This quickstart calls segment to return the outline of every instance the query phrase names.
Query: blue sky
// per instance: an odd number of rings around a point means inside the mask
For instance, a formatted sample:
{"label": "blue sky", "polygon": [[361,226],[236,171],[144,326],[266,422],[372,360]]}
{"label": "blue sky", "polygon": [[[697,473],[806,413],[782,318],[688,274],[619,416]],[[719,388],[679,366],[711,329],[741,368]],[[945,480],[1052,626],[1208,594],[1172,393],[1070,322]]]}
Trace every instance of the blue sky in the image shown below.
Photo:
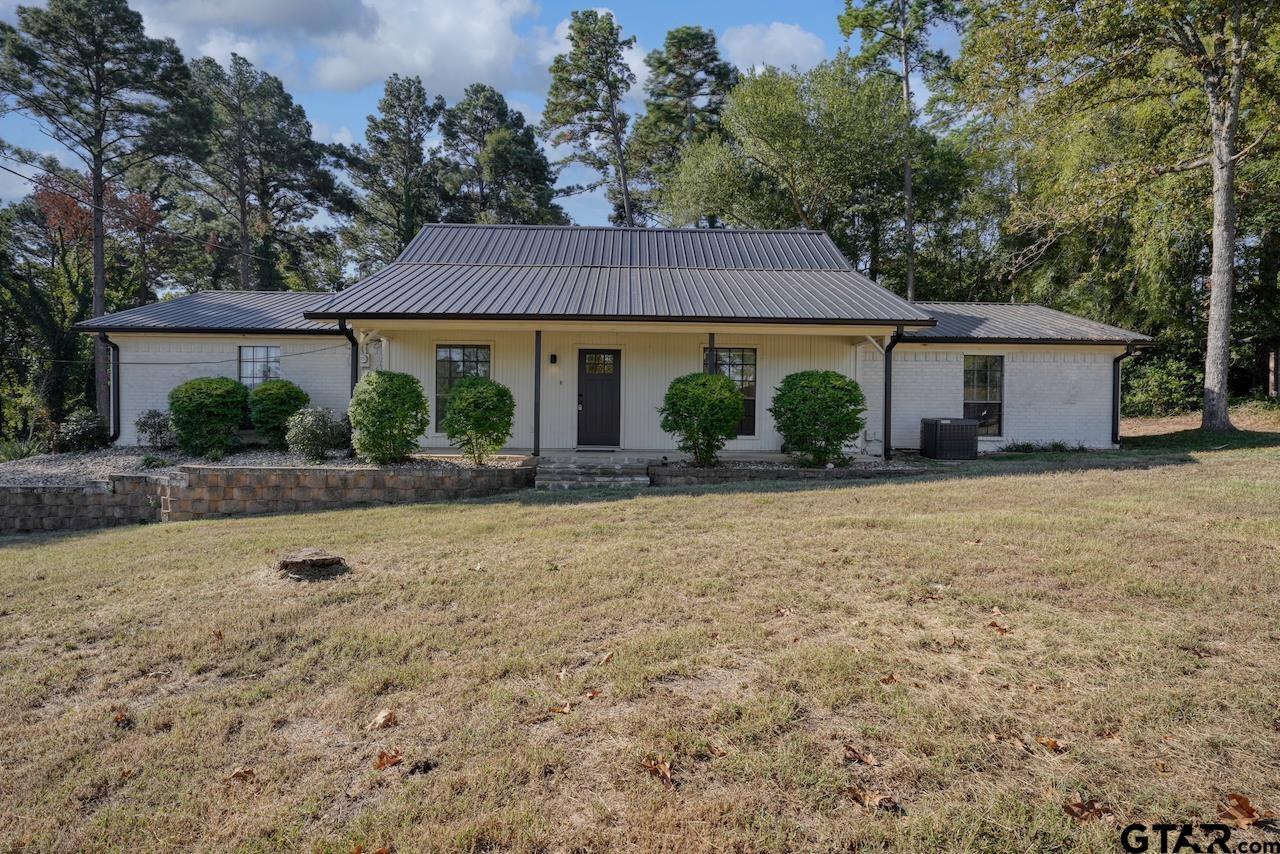
{"label": "blue sky", "polygon": [[[494,84],[532,121],[538,121],[548,83],[547,65],[562,47],[569,12],[583,4],[523,0],[131,0],[152,35],[173,37],[188,57],[208,55],[223,61],[235,51],[282,78],[293,96],[304,105],[318,139],[348,142],[362,139],[366,116],[375,109],[384,78],[392,72],[420,75],[429,92],[442,94],[452,102],[471,81]],[[835,21],[843,3],[706,0],[697,3],[655,0],[648,2],[606,4],[629,35],[638,36],[638,46],[629,60],[642,75],[644,54],[660,45],[668,29],[687,24],[710,27],[718,34],[724,56],[745,69],[763,63],[806,68],[832,55],[844,42]],[[0,139],[53,154],[56,148],[28,118],[12,114],[0,118]],[[609,210],[600,194],[564,200],[575,223],[606,223]],[[0,178],[0,197],[9,202],[26,192],[23,180],[6,175]],[[0,17],[13,22],[16,3],[0,5]],[[582,178],[566,172],[561,180],[569,184]],[[632,94],[638,107],[643,95],[638,84]]]}

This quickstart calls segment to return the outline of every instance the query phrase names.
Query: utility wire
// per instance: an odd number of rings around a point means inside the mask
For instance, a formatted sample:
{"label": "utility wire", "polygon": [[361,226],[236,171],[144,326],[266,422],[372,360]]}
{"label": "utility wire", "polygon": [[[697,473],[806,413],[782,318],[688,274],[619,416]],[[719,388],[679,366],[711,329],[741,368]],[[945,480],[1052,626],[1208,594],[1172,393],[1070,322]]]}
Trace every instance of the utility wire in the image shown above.
{"label": "utility wire", "polygon": [[[51,187],[43,188],[71,199],[93,210],[99,210],[105,213],[163,233],[169,236],[187,241],[203,247],[210,247],[266,263],[274,263],[274,261],[249,252],[244,252],[237,248],[224,245],[214,241],[204,240],[174,231],[164,226],[144,221],[125,212],[96,205],[91,201],[67,191]],[[86,188],[57,173],[8,154],[0,153],[0,158],[34,168],[54,179],[83,192],[89,192]],[[0,164],[0,170],[21,178],[35,185],[39,183],[39,179]]]}

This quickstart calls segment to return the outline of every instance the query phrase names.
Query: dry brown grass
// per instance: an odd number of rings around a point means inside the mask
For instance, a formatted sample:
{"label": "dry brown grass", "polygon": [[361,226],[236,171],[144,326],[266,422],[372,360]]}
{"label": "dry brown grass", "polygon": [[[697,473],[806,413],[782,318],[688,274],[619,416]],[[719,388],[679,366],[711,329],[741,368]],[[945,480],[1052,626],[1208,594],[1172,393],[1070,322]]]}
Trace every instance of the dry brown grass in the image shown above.
{"label": "dry brown grass", "polygon": [[[1148,450],[1142,470],[1071,469],[1086,458],[1062,455],[1029,474],[998,460],[929,480],[813,489],[654,491],[640,497],[557,501],[533,498],[170,525],[10,540],[0,545],[0,841],[32,850],[250,849],[255,850],[651,850],[1116,850],[1117,826],[1073,823],[1061,806],[1079,796],[1103,799],[1126,820],[1209,820],[1230,791],[1280,812],[1280,441],[1218,451]],[[355,571],[314,585],[277,580],[270,568],[275,553],[315,544],[346,554]],[[369,733],[364,727],[383,707],[395,710],[399,725]],[[844,762],[845,742],[877,757],[878,767]],[[644,760],[670,761],[673,789],[643,768]],[[401,764],[375,771],[379,751],[402,753]],[[906,815],[873,806],[875,792],[893,797]],[[1036,743],[1042,736],[1065,744],[1060,754]]]}

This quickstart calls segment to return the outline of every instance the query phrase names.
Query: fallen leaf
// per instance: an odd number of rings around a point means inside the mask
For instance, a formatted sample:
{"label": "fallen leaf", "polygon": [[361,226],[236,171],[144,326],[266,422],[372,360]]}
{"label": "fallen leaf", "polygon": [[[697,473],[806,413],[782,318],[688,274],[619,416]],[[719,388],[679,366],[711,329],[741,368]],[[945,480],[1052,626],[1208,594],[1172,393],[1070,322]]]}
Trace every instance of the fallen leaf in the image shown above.
{"label": "fallen leaf", "polygon": [[366,731],[370,731],[387,728],[395,726],[398,722],[395,712],[390,709],[383,709],[376,715],[366,727]]}
{"label": "fallen leaf", "polygon": [[875,810],[881,810],[898,815],[905,815],[905,810],[891,795],[877,791],[855,788],[852,792],[854,799],[866,809]]}
{"label": "fallen leaf", "polygon": [[614,651],[608,651],[600,660],[599,664],[604,665],[609,663],[613,659],[614,655]]}
{"label": "fallen leaf", "polygon": [[572,709],[571,701],[566,701],[563,705],[551,707],[549,711],[553,713],[568,715]]}
{"label": "fallen leaf", "polygon": [[380,771],[400,764],[403,760],[402,754],[394,751],[390,752],[380,750],[377,758],[374,764],[375,769]]}
{"label": "fallen leaf", "polygon": [[642,766],[652,775],[659,778],[665,787],[669,789],[673,788],[673,783],[671,775],[671,767],[669,761],[645,757],[641,762]]}
{"label": "fallen leaf", "polygon": [[584,697],[589,700],[595,699],[596,697],[600,696],[602,692],[597,689],[589,689],[584,693]]}
{"label": "fallen leaf", "polygon": [[1018,749],[1030,754],[1033,752],[1029,746],[1019,737],[1014,736],[1009,738],[1009,742]]}
{"label": "fallen leaf", "polygon": [[560,681],[564,681],[568,678],[569,674],[567,669],[562,668],[557,675],[557,679]]}
{"label": "fallen leaf", "polygon": [[778,605],[775,609],[776,616],[783,617],[790,616],[792,613],[792,609],[783,607]]}
{"label": "fallen leaf", "polygon": [[726,751],[714,744],[708,744],[708,752],[712,755],[718,757],[726,755]]}
{"label": "fallen leaf", "polygon": [[251,769],[242,767],[237,769],[229,775],[228,780],[235,780],[248,782],[253,780],[255,776],[255,772]]}
{"label": "fallen leaf", "polygon": [[844,743],[844,762],[851,763],[861,764],[869,766],[879,766],[880,762],[876,756],[869,751],[863,751],[849,743]]}
{"label": "fallen leaf", "polygon": [[1234,822],[1239,828],[1246,828],[1268,819],[1274,818],[1275,814],[1271,812],[1261,812],[1251,804],[1250,799],[1240,794],[1233,793],[1227,795],[1224,803],[1219,806],[1218,817],[1223,820]]}
{"label": "fallen leaf", "polygon": [[1162,760],[1157,760],[1153,763],[1153,767],[1160,773],[1169,773],[1170,769],[1166,762]]}
{"label": "fallen leaf", "polygon": [[896,673],[891,672],[880,678],[879,680],[881,684],[893,684],[901,681]]}
{"label": "fallen leaf", "polygon": [[224,640],[224,634],[222,630],[216,628],[212,633],[216,641],[221,642]]}
{"label": "fallen leaf", "polygon": [[993,606],[991,610],[991,615],[997,617],[1004,616],[1004,612],[997,606]]}
{"label": "fallen leaf", "polygon": [[986,625],[994,630],[1001,636],[1008,634],[1013,630],[1009,627],[1001,625],[997,621],[993,620]]}
{"label": "fallen leaf", "polygon": [[1036,741],[1051,752],[1056,753],[1064,753],[1067,749],[1065,744],[1052,737],[1037,737]]}
{"label": "fallen leaf", "polygon": [[483,563],[478,563],[473,567],[472,567],[470,571],[477,572],[483,572],[484,568]]}
{"label": "fallen leaf", "polygon": [[114,707],[113,723],[116,727],[127,730],[133,728],[134,724],[133,720],[124,707]]}
{"label": "fallen leaf", "polygon": [[1075,820],[1081,823],[1098,820],[1112,820],[1115,816],[1114,810],[1108,805],[1096,799],[1088,799],[1062,805],[1066,813]]}
{"label": "fallen leaf", "polygon": [[965,541],[966,545],[974,546],[978,546],[982,545],[982,539],[978,539]]}

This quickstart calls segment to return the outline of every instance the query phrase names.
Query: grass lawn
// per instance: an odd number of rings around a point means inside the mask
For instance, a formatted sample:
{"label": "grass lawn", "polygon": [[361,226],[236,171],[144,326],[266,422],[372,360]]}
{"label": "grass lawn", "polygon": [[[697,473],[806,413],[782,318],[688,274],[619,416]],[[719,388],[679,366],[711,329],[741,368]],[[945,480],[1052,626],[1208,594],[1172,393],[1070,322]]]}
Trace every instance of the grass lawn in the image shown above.
{"label": "grass lawn", "polygon": [[[1280,415],[1253,411],[1250,433],[1221,439],[1169,433],[1144,436],[1118,454],[1038,454],[943,468],[926,478],[854,485],[651,490],[640,496],[540,496],[10,538],[0,545],[0,846],[33,850],[249,849],[254,850],[752,850],[1117,850],[1118,828],[1133,820],[1213,821],[1226,794],[1243,793],[1260,809],[1280,811]],[[347,555],[354,572],[310,585],[275,578],[274,556],[309,544]],[[1091,797],[1111,805],[1117,820],[1076,823],[1062,805]],[[394,710],[397,726],[367,730],[380,709]],[[1232,840],[1280,839],[1254,827]],[[377,770],[380,752],[400,761]]]}

